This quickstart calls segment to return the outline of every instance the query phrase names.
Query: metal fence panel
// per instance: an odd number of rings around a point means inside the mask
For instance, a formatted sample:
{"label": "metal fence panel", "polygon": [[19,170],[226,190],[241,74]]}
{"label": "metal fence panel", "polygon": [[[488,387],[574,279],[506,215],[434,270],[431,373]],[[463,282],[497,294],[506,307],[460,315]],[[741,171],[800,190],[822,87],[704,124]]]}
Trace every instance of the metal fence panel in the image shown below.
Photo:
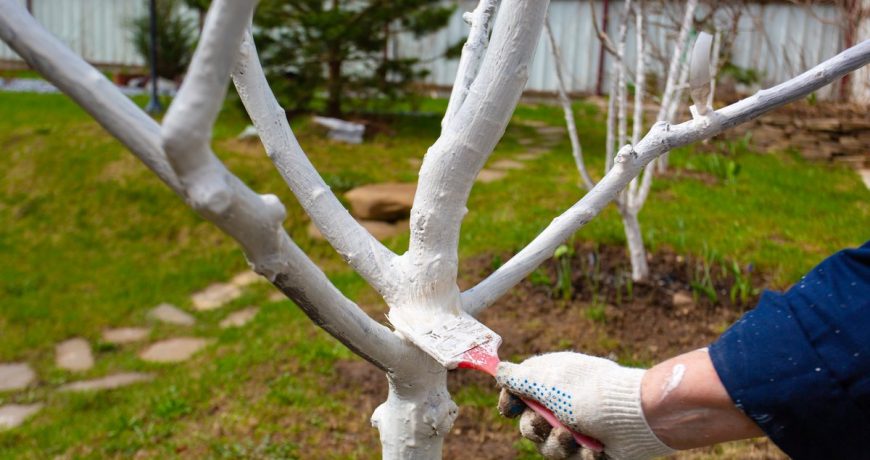
{"label": "metal fence panel", "polygon": [[[752,4],[740,20],[733,50],[733,62],[739,66],[758,70],[763,78],[762,84],[767,85],[782,81],[835,54],[844,47],[840,10],[829,4],[806,7],[788,3]],[[133,47],[129,24],[132,19],[146,13],[145,0],[32,0],[34,17],[89,62],[121,66],[138,66],[144,64]],[[593,93],[597,88],[600,50],[591,19],[590,2],[594,5],[600,22],[603,11],[603,0],[553,0],[550,9],[550,21],[565,60],[569,89],[575,92]],[[390,46],[393,55],[418,57],[429,74],[423,82],[444,87],[452,86],[458,63],[456,59],[445,59],[442,54],[448,47],[465,39],[468,29],[461,17],[462,12],[472,10],[477,2],[472,0],[458,0],[459,7],[445,28],[437,33],[419,39],[408,35],[399,36]],[[664,56],[673,46],[675,31],[664,28],[661,24],[671,24],[681,16],[682,2],[672,2],[663,10],[649,11],[646,17],[648,28],[648,46]],[[546,37],[542,37],[530,68],[527,90],[553,92],[556,88],[554,65]],[[624,6],[623,0],[610,0],[608,33],[615,37],[618,27],[618,18]],[[820,98],[832,98],[839,94],[838,84],[819,90]],[[650,71],[662,75],[666,58],[650,61]],[[605,58],[602,87],[606,92],[608,68],[614,64],[612,58]],[[0,44],[0,59],[19,59],[4,45]],[[634,61],[635,47],[631,38],[625,52],[630,63]],[[632,23],[628,34],[634,34]]]}
{"label": "metal fence panel", "polygon": [[[751,4],[748,11],[741,16],[734,42],[733,63],[739,66],[759,70],[763,86],[781,82],[834,55],[843,48],[843,33],[839,25],[841,13],[837,7],[828,4],[803,6],[787,3]],[[562,51],[569,76],[569,91],[591,93],[597,89],[600,45],[594,31],[589,1],[553,0],[550,7],[551,26]],[[429,74],[424,83],[447,87],[453,84],[457,61],[437,57],[448,45],[464,39],[469,27],[461,20],[461,13],[473,9],[477,2],[464,0],[452,18],[448,27],[430,37],[419,39],[402,35],[395,46],[400,55],[422,57]],[[676,31],[662,25],[672,24],[682,16],[683,2],[671,2],[663,11],[649,11],[645,17],[648,25],[648,46],[664,57],[649,63],[649,70],[663,77],[669,50],[673,49]],[[542,37],[529,72],[528,90],[554,92],[556,88],[552,57],[546,37]],[[624,2],[620,0],[609,1],[608,33],[616,38]],[[634,26],[632,22],[628,29],[629,38],[626,48],[626,59],[632,64],[637,52],[633,42]],[[820,98],[834,98],[838,93],[838,84],[819,90]],[[613,64],[613,58],[605,58],[602,87],[606,93],[609,69]],[[599,22],[603,15],[603,0],[593,2]],[[698,18],[705,12],[699,9]]]}

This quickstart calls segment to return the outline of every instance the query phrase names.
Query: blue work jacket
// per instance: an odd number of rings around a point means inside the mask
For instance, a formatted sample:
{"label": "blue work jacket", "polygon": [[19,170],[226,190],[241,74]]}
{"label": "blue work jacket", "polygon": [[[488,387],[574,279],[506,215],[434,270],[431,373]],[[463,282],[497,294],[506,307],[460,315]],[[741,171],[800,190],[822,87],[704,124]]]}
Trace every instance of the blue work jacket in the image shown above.
{"label": "blue work jacket", "polygon": [[870,459],[870,240],[859,248],[840,251],[822,262],[785,293],[764,292],[756,308],[747,313],[710,346],[709,350],[715,369],[734,403],[748,416],[786,453],[796,459]]}

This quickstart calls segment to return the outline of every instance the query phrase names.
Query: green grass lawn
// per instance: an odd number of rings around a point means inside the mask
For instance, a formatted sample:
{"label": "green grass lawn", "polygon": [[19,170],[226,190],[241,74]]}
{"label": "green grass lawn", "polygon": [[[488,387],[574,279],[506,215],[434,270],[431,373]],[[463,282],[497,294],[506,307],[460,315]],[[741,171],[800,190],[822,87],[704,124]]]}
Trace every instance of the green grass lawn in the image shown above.
{"label": "green grass lawn", "polygon": [[[0,394],[0,403],[45,402],[45,408],[21,428],[0,433],[0,458],[99,457],[205,457],[310,458],[309,449],[325,440],[354,444],[353,433],[342,433],[335,420],[368,418],[340,401],[351,398],[322,391],[322,382],[334,375],[333,363],[352,355],[314,326],[289,301],[269,302],[269,287],[258,284],[221,311],[200,313],[193,329],[153,325],[152,340],[185,334],[216,339],[206,350],[184,365],[148,365],[136,359],[137,346],[112,347],[98,342],[104,327],[147,325],[146,312],[161,301],[189,308],[189,294],[213,282],[225,280],[247,267],[239,248],[210,224],[199,218],[81,110],[62,95],[0,94],[0,362],[27,361],[37,369],[39,384],[24,392]],[[870,238],[870,195],[854,172],[839,166],[807,162],[790,153],[756,154],[732,145],[733,155],[699,154],[688,148],[672,154],[672,169],[691,173],[659,179],[640,218],[649,249],[668,247],[682,253],[720,257],[753,264],[768,276],[769,287],[786,287],[826,255]],[[501,181],[474,187],[463,227],[461,256],[518,250],[581,195],[567,139],[554,150]],[[316,167],[337,192],[372,181],[415,181],[416,169],[409,160],[420,159],[440,131],[438,115],[403,115],[384,120],[373,139],[360,147],[329,142],[304,119],[293,126]],[[349,297],[371,299],[372,293],[325,243],[311,241],[306,235],[307,218],[258,145],[234,140],[247,122],[230,103],[215,128],[215,149],[228,166],[257,192],[277,193],[288,208],[287,230]],[[64,382],[125,370],[155,372],[157,380],[118,391],[88,395],[61,394],[52,390]],[[521,106],[492,161],[525,151],[519,139],[538,136],[523,120],[540,120],[560,126],[561,111],[550,106]],[[79,335],[96,345],[97,367],[76,377],[53,367],[55,343]],[[603,116],[591,105],[577,104],[577,115],[588,163],[598,177],[603,163]],[[625,241],[616,211],[610,209],[578,233],[577,238],[617,244]],[[216,324],[228,311],[254,304],[263,307],[254,322],[241,330],[220,330]],[[496,394],[467,392],[457,399],[472,405],[492,407]],[[344,449],[341,458],[371,458],[365,446]],[[721,176],[723,161],[740,165],[737,176]],[[406,235],[388,243],[396,252],[407,249]],[[425,101],[425,110],[443,110],[444,101]]]}

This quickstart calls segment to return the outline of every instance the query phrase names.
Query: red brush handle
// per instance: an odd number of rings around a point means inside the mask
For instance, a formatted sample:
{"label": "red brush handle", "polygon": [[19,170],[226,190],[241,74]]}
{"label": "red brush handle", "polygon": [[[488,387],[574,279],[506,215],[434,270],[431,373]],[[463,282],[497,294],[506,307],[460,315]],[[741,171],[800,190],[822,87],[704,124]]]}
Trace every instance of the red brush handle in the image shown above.
{"label": "red brush handle", "polygon": [[598,440],[580,433],[566,426],[548,409],[539,402],[535,400],[522,397],[520,399],[529,407],[544,418],[548,423],[554,427],[560,427],[565,429],[570,432],[575,440],[579,445],[596,452],[602,452],[604,448],[603,444]]}
{"label": "red brush handle", "polygon": [[[533,399],[523,397],[519,398],[529,407],[544,418],[552,427],[560,427],[570,432],[575,440],[579,445],[596,452],[602,452],[604,448],[603,444],[598,440],[582,434],[566,426],[548,409],[539,402]],[[458,365],[459,368],[466,368],[479,370],[489,374],[495,378],[500,359],[494,350],[489,350],[484,347],[477,347],[468,351],[463,355],[463,359]]]}

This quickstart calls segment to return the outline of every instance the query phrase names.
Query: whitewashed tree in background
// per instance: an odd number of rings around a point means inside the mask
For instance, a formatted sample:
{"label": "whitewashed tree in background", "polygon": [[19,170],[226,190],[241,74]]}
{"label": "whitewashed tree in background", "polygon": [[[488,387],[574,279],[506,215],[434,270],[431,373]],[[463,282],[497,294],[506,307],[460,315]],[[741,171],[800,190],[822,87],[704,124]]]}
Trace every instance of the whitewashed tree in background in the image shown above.
{"label": "whitewashed tree in background", "polygon": [[[633,71],[634,92],[631,139],[631,145],[637,144],[644,129],[644,106],[646,95],[646,76],[650,50],[646,47],[646,2],[642,0],[626,0],[620,20],[617,38],[615,42],[598,27],[598,23],[594,16],[594,5],[590,4],[597,35],[602,44],[615,61],[611,71],[607,121],[605,174],[613,167],[613,159],[619,147],[628,144],[627,115],[629,76],[629,64],[626,60],[625,53],[628,38],[629,20],[634,19],[636,58]],[[638,216],[649,196],[656,167],[655,161],[644,169],[641,176],[632,180],[627,188],[618,195],[615,202],[622,221],[631,263],[632,279],[637,282],[646,279],[649,274],[645,248]],[[688,38],[698,0],[688,0],[680,28],[675,49],[671,57],[664,91],[656,122],[672,121],[676,115],[688,76],[688,62],[683,57],[683,50]],[[554,59],[559,99],[564,113],[574,158],[585,188],[590,191],[594,184],[584,162],[582,150],[565,81],[564,61],[548,21],[546,29]],[[659,160],[660,168],[664,167],[664,154]]]}
{"label": "whitewashed tree in background", "polygon": [[[544,24],[548,1],[536,0],[503,0],[495,16],[496,0],[483,0],[469,17],[472,33],[462,59],[468,63],[457,77],[456,90],[442,134],[425,155],[412,213],[410,248],[399,256],[378,242],[350,216],[309,162],[267,84],[248,28],[255,4],[253,0],[214,0],[206,18],[204,29],[188,74],[161,126],[146,115],[103,76],[35,22],[18,0],[0,0],[0,37],[34,68],[79,104],[110,133],[117,138],[192,208],[239,242],[250,265],[287,295],[320,327],[387,374],[389,397],[372,415],[372,423],[379,430],[385,459],[440,459],[443,441],[458,412],[446,389],[446,370],[397,333],[369,317],[333,286],[321,270],[296,246],[284,229],[285,209],[274,195],[259,195],[247,187],[219,161],[210,148],[211,132],[231,77],[262,139],[269,156],[309,216],[343,258],[381,294],[392,311],[412,320],[424,321],[434,313],[481,312],[548,258],[556,247],[599,213],[652,161],[670,149],[705,139],[803,96],[870,62],[870,41],[851,48],[802,75],[738,103],[680,124],[657,123],[641,140],[621,148],[607,174],[583,198],[557,218],[525,248],[474,288],[461,293],[457,284],[459,230],[474,179],[500,139],[526,83],[528,66]],[[485,40],[493,20],[490,41]]]}

